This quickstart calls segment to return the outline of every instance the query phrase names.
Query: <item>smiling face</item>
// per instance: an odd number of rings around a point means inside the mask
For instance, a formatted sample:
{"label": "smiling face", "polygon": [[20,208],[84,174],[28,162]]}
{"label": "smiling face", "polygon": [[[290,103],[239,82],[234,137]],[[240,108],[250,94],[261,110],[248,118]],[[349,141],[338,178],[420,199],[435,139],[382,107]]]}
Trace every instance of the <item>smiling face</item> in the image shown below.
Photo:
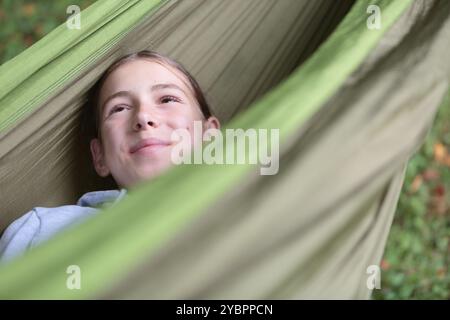
{"label": "smiling face", "polygon": [[148,59],[141,58],[121,65],[108,76],[100,91],[98,104],[99,112],[99,125],[101,138],[92,139],[90,146],[96,171],[100,176],[105,177],[111,174],[119,187],[128,188],[146,179],[150,179],[160,174],[172,165],[171,156],[171,150],[174,144],[171,140],[171,135],[174,130],[183,128],[188,130],[193,136],[193,127],[194,121],[203,120],[204,129],[220,127],[219,121],[214,117],[205,119],[201,111],[192,89],[185,75],[173,67]]}

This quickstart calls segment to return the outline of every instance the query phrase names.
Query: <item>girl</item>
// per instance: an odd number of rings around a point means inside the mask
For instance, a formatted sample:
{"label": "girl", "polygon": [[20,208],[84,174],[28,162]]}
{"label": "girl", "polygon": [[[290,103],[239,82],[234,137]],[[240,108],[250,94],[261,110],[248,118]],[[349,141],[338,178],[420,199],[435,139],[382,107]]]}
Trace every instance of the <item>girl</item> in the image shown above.
{"label": "girl", "polygon": [[59,232],[97,213],[101,207],[107,204],[115,203],[125,196],[127,189],[141,182],[158,176],[172,165],[171,152],[173,145],[170,134],[178,129],[186,129],[193,135],[194,121],[201,121],[205,130],[211,128],[219,129],[220,125],[219,120],[212,115],[203,93],[195,79],[176,61],[152,51],[141,51],[123,57],[111,65],[92,88],[88,106],[90,141],[90,150],[96,172],[102,177],[112,176],[120,190],[95,191],[84,194],[75,205],[69,205],[53,208],[36,207],[26,214],[12,223],[6,230],[0,240],[0,261],[6,261],[47,240]]}

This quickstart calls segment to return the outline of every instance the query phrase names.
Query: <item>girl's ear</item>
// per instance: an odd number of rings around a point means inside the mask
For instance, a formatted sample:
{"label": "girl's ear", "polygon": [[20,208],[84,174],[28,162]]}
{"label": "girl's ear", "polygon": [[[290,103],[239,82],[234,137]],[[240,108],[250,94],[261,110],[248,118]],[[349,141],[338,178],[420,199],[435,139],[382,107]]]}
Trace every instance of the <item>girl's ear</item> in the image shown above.
{"label": "girl's ear", "polygon": [[92,156],[94,166],[96,171],[99,176],[104,177],[108,176],[110,172],[107,166],[106,166],[104,153],[101,144],[100,140],[97,138],[95,138],[91,140],[90,144],[90,148]]}
{"label": "girl's ear", "polygon": [[220,121],[214,116],[210,116],[205,122],[205,130],[213,128],[216,129],[220,129]]}

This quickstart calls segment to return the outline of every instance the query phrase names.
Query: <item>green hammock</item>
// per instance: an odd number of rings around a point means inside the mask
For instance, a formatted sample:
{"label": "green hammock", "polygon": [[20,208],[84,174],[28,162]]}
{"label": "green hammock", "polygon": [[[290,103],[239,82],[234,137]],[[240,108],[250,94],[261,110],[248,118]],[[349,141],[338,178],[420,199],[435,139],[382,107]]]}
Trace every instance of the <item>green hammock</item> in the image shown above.
{"label": "green hammock", "polygon": [[[440,105],[449,103],[450,60],[445,58],[450,47],[450,1],[425,0],[301,1],[297,0],[120,1],[100,0],[81,13],[81,30],[70,30],[62,25],[21,54],[0,67],[0,143],[2,207],[0,229],[4,230],[11,222],[35,206],[57,206],[73,203],[82,193],[112,186],[96,177],[90,164],[88,150],[79,146],[80,115],[88,90],[110,64],[125,53],[153,48],[178,60],[199,80],[217,116],[231,128],[280,128],[280,172],[273,176],[260,176],[258,167],[249,165],[208,166],[179,166],[153,181],[139,185],[122,201],[86,222],[63,233],[20,258],[0,267],[0,298],[64,298],[144,298],[155,299],[190,298],[227,299],[368,298],[372,292],[367,285],[367,268],[380,262],[401,187],[406,163],[422,142]],[[82,290],[69,290],[66,286],[69,265],[80,266]],[[381,7],[381,29],[369,29],[367,7],[372,4]]]}

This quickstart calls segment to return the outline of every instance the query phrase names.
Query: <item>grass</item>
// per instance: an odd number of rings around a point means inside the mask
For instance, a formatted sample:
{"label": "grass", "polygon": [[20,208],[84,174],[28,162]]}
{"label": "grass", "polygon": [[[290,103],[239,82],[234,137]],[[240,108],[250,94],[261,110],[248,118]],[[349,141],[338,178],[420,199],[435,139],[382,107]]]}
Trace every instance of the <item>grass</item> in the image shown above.
{"label": "grass", "polygon": [[450,274],[448,268],[450,261],[450,126],[450,100],[448,95],[447,100],[441,107],[438,113],[434,124],[422,148],[411,160],[407,168],[406,177],[389,237],[381,267],[382,271],[381,284],[381,289],[374,291],[373,298],[378,299],[450,299]]}
{"label": "grass", "polygon": [[71,15],[66,13],[68,5],[78,5],[82,11],[95,1],[93,0],[69,0],[47,1],[4,0],[1,0],[0,13],[0,64],[2,64],[15,56],[30,46],[35,42],[40,39],[66,20]]}

